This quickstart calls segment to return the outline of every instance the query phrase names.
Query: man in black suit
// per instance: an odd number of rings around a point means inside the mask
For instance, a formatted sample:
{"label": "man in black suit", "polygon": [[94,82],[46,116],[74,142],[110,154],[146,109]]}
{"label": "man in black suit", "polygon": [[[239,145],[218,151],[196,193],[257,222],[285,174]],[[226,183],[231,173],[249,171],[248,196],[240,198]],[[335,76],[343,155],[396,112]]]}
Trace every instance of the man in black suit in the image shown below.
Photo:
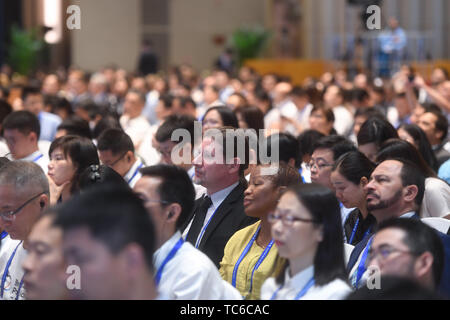
{"label": "man in black suit", "polygon": [[[194,182],[203,186],[207,189],[207,195],[197,200],[192,217],[187,221],[191,221],[184,232],[187,241],[191,242],[194,246],[206,254],[218,268],[224,253],[224,247],[231,236],[239,230],[257,221],[245,215],[243,203],[244,191],[247,185],[244,176],[244,171],[248,167],[249,151],[248,139],[239,131],[222,128],[215,130],[214,136],[207,134],[201,145],[201,153],[194,158],[195,173]],[[230,139],[234,141],[230,147]]]}
{"label": "man in black suit", "polygon": [[[369,211],[375,218],[378,224],[391,218],[412,218],[419,219],[418,212],[423,199],[425,178],[418,168],[413,164],[409,162],[403,162],[396,160],[386,160],[378,165],[372,173],[370,181],[365,187],[367,194],[366,199]],[[355,287],[360,286],[363,282],[361,281],[366,270],[365,264],[370,246],[373,239],[373,234],[368,234],[362,240],[354,249],[350,257],[347,269],[349,272],[351,284]]]}

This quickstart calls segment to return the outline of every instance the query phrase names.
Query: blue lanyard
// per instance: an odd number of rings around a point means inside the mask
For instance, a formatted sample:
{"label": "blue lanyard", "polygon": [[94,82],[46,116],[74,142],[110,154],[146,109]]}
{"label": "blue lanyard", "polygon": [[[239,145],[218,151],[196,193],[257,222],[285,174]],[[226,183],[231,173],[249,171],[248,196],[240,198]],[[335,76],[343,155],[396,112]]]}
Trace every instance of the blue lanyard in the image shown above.
{"label": "blue lanyard", "polygon": [[359,224],[360,219],[359,216],[353,228],[350,239],[348,243],[351,244],[352,244],[355,235]]}
{"label": "blue lanyard", "polygon": [[[313,285],[314,287],[315,282],[314,278],[311,278],[304,287],[296,296],[294,299],[294,300],[298,300],[302,298],[309,290]],[[278,293],[283,287],[284,286],[280,286],[274,293],[271,298],[270,300],[275,300],[276,297]]]}
{"label": "blue lanyard", "polygon": [[196,242],[195,247],[196,248],[198,249],[199,246],[203,236],[206,230],[215,214],[217,210],[217,208],[209,219],[207,223],[203,228]]}
{"label": "blue lanyard", "polygon": [[159,285],[161,278],[163,270],[167,263],[175,256],[178,251],[182,246],[184,242],[184,241],[181,237],[179,240],[171,250],[159,268],[156,274],[155,279],[157,285]]}
{"label": "blue lanyard", "polygon": [[[7,276],[8,275],[10,266],[18,248],[22,243],[22,241],[20,241],[18,245],[16,247],[9,259],[5,268],[5,270],[2,277],[1,286],[1,294],[0,292],[1,298],[3,298],[4,292],[4,288]],[[17,294],[18,296],[20,293],[21,285]],[[21,283],[23,280],[22,278],[22,280]],[[16,298],[17,300],[17,297]]]}
{"label": "blue lanyard", "polygon": [[142,168],[143,164],[141,163],[135,171],[131,178],[127,181],[127,182],[129,185],[134,178],[135,178],[138,173],[140,168]]}
{"label": "blue lanyard", "polygon": [[22,288],[24,280],[23,281],[24,276],[23,276],[20,283],[18,290],[18,292],[16,296],[15,300],[19,300],[21,288]]}
{"label": "blue lanyard", "polygon": [[[260,227],[259,225],[257,230],[249,242],[240,256],[234,268],[232,278],[232,284],[236,289],[236,282],[237,274],[239,267],[239,266],[246,255],[247,255],[256,239],[260,231],[261,225]],[[254,267],[251,275],[250,288],[249,293],[251,293],[252,292],[253,282],[254,273],[259,267],[267,256],[273,245],[274,241],[272,239],[269,244],[264,250]]]}
{"label": "blue lanyard", "polygon": [[[350,238],[350,242],[349,240],[348,244],[352,244],[354,237],[356,233],[359,222],[360,221],[359,216],[352,231],[351,237]],[[363,239],[370,233],[371,229],[370,226],[364,234],[362,239]]]}
{"label": "blue lanyard", "polygon": [[35,158],[31,161],[35,163],[44,156],[43,155],[43,154],[38,155],[36,158]]}
{"label": "blue lanyard", "polygon": [[366,270],[366,266],[365,263],[367,259],[369,249],[373,240],[373,235],[369,240],[361,258],[360,262],[357,269],[356,281],[355,286],[357,288],[360,281],[363,275]]}
{"label": "blue lanyard", "polygon": [[299,171],[298,171],[301,177],[303,184],[306,184],[306,182],[302,174],[302,168],[300,168]]}
{"label": "blue lanyard", "polygon": [[5,231],[3,231],[0,235],[0,240],[2,240],[9,234]]}

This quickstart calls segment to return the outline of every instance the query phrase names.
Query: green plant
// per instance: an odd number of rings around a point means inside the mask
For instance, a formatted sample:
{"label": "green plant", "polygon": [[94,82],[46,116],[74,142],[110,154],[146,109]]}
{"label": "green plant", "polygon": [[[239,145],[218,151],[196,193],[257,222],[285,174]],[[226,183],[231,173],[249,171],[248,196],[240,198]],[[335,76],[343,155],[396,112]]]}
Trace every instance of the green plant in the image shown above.
{"label": "green plant", "polygon": [[37,30],[35,29],[28,31],[22,30],[16,26],[12,26],[11,31],[11,42],[8,48],[8,62],[15,72],[24,75],[29,75],[36,65],[38,55],[43,46],[43,40],[39,39]]}
{"label": "green plant", "polygon": [[270,37],[270,32],[260,27],[256,27],[254,28],[240,28],[233,32],[231,40],[233,49],[236,53],[239,65],[241,66],[245,60],[259,57],[262,53],[265,48]]}

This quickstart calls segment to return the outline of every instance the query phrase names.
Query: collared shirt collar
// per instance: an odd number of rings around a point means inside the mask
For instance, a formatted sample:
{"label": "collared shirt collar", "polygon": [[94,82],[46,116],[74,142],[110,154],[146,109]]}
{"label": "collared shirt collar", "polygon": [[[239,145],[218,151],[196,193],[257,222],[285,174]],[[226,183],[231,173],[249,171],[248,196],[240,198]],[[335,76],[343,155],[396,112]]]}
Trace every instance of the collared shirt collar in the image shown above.
{"label": "collared shirt collar", "polygon": [[234,188],[238,186],[239,182],[237,182],[225,188],[211,195],[210,195],[214,208],[218,208],[220,205],[231,192]]}
{"label": "collared shirt collar", "polygon": [[300,291],[300,289],[305,287],[308,282],[313,276],[314,278],[314,266],[311,266],[298,273],[292,277],[289,275],[290,268],[286,268],[285,279],[285,287],[292,288],[299,288]]}
{"label": "collared shirt collar", "polygon": [[[138,167],[143,163],[139,160],[139,159],[135,161],[135,162],[128,172],[126,173],[124,177],[125,181],[126,181],[130,180],[136,171]],[[138,176],[139,175],[136,175],[133,180]]]}
{"label": "collared shirt collar", "polygon": [[166,257],[170,252],[172,249],[182,236],[179,230],[173,234],[173,235],[170,239],[165,242],[154,254],[153,259],[156,271],[158,269]]}
{"label": "collared shirt collar", "polygon": [[415,211],[411,211],[409,212],[408,212],[400,216],[399,218],[411,218],[416,214]]}
{"label": "collared shirt collar", "polygon": [[195,168],[193,165],[187,172],[191,180],[193,180],[195,176]]}
{"label": "collared shirt collar", "polygon": [[28,156],[21,159],[17,159],[17,160],[26,161],[32,161],[39,156],[43,154],[38,150]]}

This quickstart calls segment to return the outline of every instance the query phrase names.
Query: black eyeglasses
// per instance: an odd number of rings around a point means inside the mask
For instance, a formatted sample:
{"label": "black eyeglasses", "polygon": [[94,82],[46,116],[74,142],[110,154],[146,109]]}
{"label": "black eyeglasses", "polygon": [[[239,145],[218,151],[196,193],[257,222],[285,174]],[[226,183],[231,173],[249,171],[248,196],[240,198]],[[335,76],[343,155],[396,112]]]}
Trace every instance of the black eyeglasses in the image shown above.
{"label": "black eyeglasses", "polygon": [[8,212],[4,212],[0,213],[1,218],[6,221],[14,221],[15,219],[15,215],[19,213],[23,208],[36,199],[40,196],[46,193],[44,192],[42,192],[28,200],[23,204],[15,210],[13,210]]}

